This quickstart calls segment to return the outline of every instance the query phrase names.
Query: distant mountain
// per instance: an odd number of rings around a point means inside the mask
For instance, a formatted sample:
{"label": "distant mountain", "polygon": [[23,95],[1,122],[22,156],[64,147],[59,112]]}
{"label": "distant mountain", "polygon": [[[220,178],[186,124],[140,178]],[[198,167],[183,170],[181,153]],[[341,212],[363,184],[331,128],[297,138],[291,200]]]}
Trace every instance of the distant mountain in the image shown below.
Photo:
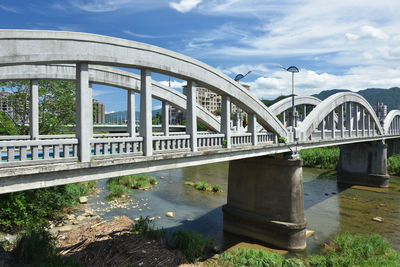
{"label": "distant mountain", "polygon": [[[124,111],[119,111],[105,114],[105,123],[112,122],[120,123],[122,119],[122,121],[127,120],[127,112],[126,110]],[[153,116],[158,113],[162,114],[161,113],[161,109],[157,109],[159,110],[153,110],[152,113]],[[139,120],[140,118],[140,112],[136,111],[135,114],[136,120]]]}
{"label": "distant mountain", "polygon": [[[377,102],[382,102],[388,106],[388,111],[395,109],[400,109],[400,87],[394,87],[389,89],[375,88],[370,88],[363,90],[358,91],[357,93],[364,97],[371,105],[371,106],[375,106]],[[316,97],[322,100],[336,93],[350,91],[343,89],[335,89],[323,91],[318,94],[314,95]]]}
{"label": "distant mountain", "polygon": [[283,95],[276,98],[277,99],[269,100],[260,100],[268,107],[281,100],[286,98],[290,96],[291,95]]}

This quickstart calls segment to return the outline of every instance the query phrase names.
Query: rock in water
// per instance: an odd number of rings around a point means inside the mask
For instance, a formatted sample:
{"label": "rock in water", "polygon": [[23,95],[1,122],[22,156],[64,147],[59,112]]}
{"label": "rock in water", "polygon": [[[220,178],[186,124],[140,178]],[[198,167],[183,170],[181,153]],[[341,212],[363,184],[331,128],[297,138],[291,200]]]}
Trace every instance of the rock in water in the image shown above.
{"label": "rock in water", "polygon": [[175,217],[175,213],[173,212],[167,212],[166,215],[168,217]]}
{"label": "rock in water", "polygon": [[88,203],[86,202],[88,201],[87,197],[83,196],[79,198],[79,202],[82,204]]}

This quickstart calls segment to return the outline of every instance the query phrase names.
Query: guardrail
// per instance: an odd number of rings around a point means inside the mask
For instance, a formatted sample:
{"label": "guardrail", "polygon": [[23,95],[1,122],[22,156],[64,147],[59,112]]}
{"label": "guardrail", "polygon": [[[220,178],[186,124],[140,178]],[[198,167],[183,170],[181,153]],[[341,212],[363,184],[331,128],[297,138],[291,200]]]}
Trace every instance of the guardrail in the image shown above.
{"label": "guardrail", "polygon": [[91,138],[92,153],[96,156],[109,155],[119,154],[140,153],[144,152],[143,151],[143,137],[123,137],[119,138],[115,137],[113,138]]}
{"label": "guardrail", "polygon": [[180,135],[166,136],[154,136],[153,139],[153,150],[154,152],[167,151],[173,151],[186,150],[190,149],[190,135],[186,135],[178,134]]}
{"label": "guardrail", "polygon": [[245,145],[251,145],[252,143],[252,139],[251,141],[252,134],[250,133],[241,133],[239,134],[232,134],[231,137],[232,146]]}
{"label": "guardrail", "polygon": [[203,134],[197,136],[197,142],[198,148],[222,148],[224,145],[224,139],[225,135],[223,134]]}

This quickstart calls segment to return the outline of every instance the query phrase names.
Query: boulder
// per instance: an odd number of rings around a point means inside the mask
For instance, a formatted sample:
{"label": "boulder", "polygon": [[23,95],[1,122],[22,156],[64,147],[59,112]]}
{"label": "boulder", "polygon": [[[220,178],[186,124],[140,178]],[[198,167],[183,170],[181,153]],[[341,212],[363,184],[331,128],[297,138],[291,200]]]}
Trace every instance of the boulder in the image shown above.
{"label": "boulder", "polygon": [[82,204],[88,203],[86,202],[88,201],[87,197],[83,196],[79,198],[79,202]]}
{"label": "boulder", "polygon": [[165,215],[168,217],[175,217],[175,213],[173,212],[167,212]]}
{"label": "boulder", "polygon": [[57,230],[61,233],[68,232],[72,230],[73,230],[73,226],[71,225],[66,225],[61,227]]}

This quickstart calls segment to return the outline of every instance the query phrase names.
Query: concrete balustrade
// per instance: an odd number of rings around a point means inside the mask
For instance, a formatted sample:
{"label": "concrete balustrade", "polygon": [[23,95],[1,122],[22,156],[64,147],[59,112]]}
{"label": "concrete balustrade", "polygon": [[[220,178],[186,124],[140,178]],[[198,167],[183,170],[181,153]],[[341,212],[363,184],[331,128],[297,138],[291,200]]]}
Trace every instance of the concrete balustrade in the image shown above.
{"label": "concrete balustrade", "polygon": [[91,151],[95,155],[91,157],[97,158],[95,156],[103,156],[119,154],[138,154],[143,155],[143,137],[115,137],[113,138],[91,138]]}
{"label": "concrete balustrade", "polygon": [[202,148],[213,149],[222,148],[224,144],[223,145],[223,141],[225,136],[224,134],[204,134],[202,135],[198,135],[197,142],[198,147],[199,149]]}

